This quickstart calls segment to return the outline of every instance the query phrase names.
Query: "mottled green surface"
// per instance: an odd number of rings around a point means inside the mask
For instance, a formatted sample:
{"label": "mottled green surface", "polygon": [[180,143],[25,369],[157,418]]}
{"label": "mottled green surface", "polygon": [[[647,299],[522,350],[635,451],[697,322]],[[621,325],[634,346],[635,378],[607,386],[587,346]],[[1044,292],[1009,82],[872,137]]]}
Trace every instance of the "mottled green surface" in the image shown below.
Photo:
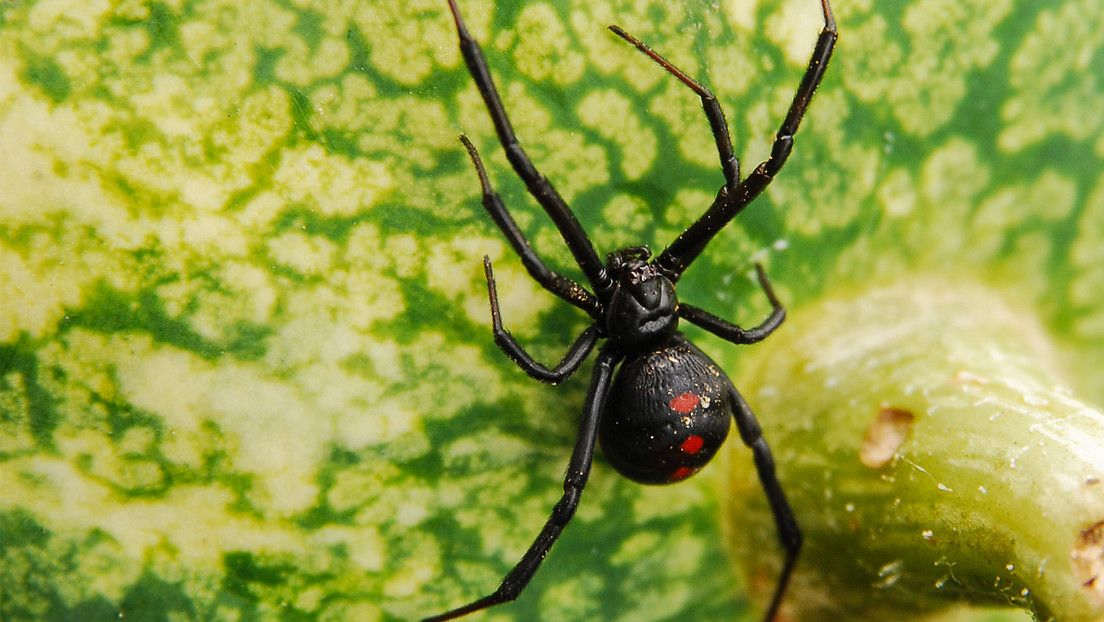
{"label": "mottled green surface", "polygon": [[[585,318],[537,289],[478,207],[477,183],[455,135],[466,131],[483,152],[496,185],[541,253],[573,275],[561,241],[508,170],[479,98],[459,59],[443,0],[268,1],[17,1],[0,2],[0,617],[5,620],[208,619],[402,620],[459,604],[490,590],[534,536],[557,496],[585,386],[583,377],[554,388],[529,382],[490,342],[479,255],[494,258],[506,324],[543,360],[556,360]],[[838,1],[841,46],[778,183],[714,244],[680,284],[681,298],[749,325],[768,308],[746,275],[752,259],[765,262],[782,298],[797,310],[839,290],[912,272],[953,273],[989,284],[1032,311],[1072,364],[1068,382],[1087,401],[1104,402],[1104,251],[1104,14],[1093,1]],[[745,170],[764,157],[821,25],[816,1],[698,3],[690,0],[615,3],[565,0],[491,8],[489,2],[461,2],[473,33],[483,42],[517,129],[537,164],[576,208],[601,251],[642,242],[661,247],[707,205],[721,181],[709,130],[694,95],[603,28],[615,21],[715,89],[725,108]],[[484,619],[610,620],[731,619],[747,609],[744,591],[722,543],[723,466],[680,486],[653,490],[625,482],[599,459],[578,515],[523,598]],[[736,373],[741,351],[702,337],[701,346]]]}

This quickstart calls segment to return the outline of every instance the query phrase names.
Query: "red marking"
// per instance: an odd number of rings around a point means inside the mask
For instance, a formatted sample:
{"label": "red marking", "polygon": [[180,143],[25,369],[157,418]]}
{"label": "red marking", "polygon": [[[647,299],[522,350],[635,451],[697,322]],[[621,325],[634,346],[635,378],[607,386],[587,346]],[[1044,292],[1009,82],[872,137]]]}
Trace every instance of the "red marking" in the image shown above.
{"label": "red marking", "polygon": [[692,475],[696,472],[696,469],[692,469],[685,467],[681,467],[677,470],[669,477],[668,482],[677,482],[685,479]]}
{"label": "red marking", "polygon": [[693,435],[683,441],[680,446],[680,450],[684,453],[690,455],[697,453],[702,447],[704,442],[701,436]]}
{"label": "red marking", "polygon": [[680,414],[688,414],[694,410],[700,402],[700,398],[696,394],[690,393],[684,393],[674,397],[669,404],[671,409]]}

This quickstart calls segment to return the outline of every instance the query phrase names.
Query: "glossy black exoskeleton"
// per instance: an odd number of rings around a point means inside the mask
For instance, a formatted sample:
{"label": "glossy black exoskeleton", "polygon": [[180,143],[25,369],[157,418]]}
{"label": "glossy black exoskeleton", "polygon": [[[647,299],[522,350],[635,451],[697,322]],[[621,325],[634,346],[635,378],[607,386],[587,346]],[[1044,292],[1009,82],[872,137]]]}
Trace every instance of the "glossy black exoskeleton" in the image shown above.
{"label": "glossy black exoskeleton", "polygon": [[[604,455],[621,474],[643,484],[664,484],[684,480],[707,464],[727,438],[733,411],[730,393],[734,387],[718,366],[677,331],[679,306],[672,280],[653,265],[647,264],[647,249],[633,248],[611,254],[607,265],[616,285],[607,308],[607,349],[618,348],[625,357],[613,381],[600,418],[598,436]],[[785,314],[778,304],[765,332],[780,324]]]}
{"label": "glossy black exoskeleton", "polygon": [[786,316],[761,266],[756,265],[757,277],[774,310],[759,326],[745,330],[697,307],[678,302],[675,288],[680,277],[711,240],[771,182],[789,156],[795,134],[831,57],[837,35],[828,0],[821,0],[825,24],[800,85],[773,144],[770,157],[741,179],[724,115],[714,95],[634,37],[613,25],[609,29],[650,57],[699,96],[713,132],[725,181],[709,208],[654,259],[646,247],[632,247],[611,253],[603,263],[575,216],[551,184],[536,169],[517,140],[478,44],[466,29],[455,0],[448,0],[460,41],[460,51],[484,101],[511,166],[555,224],[590,286],[590,290],[549,268],[535,252],[492,187],[476,149],[466,136],[460,136],[480,178],[484,207],[533,278],[545,289],[587,313],[593,321],[552,369],[536,361],[503,327],[491,262],[484,258],[495,343],[529,376],[554,385],[573,374],[603,337],[588,389],[577,438],[564,481],[564,493],[535,541],[494,592],[469,604],[429,618],[425,622],[447,621],[518,597],[576,511],[599,440],[610,463],[626,477],[645,484],[665,484],[683,480],[704,467],[722,446],[734,418],[742,441],[750,447],[785,550],[785,561],[764,619],[771,621],[777,612],[801,547],[801,533],[775,473],[774,463],[753,412],[718,365],[686,339],[677,327],[681,318],[733,344],[753,344],[769,336]]}
{"label": "glossy black exoskeleton", "polygon": [[686,479],[708,464],[728,436],[734,410],[731,383],[719,367],[679,332],[650,349],[627,358],[618,370],[601,417],[599,439],[604,455],[622,475],[642,484],[668,484]]}

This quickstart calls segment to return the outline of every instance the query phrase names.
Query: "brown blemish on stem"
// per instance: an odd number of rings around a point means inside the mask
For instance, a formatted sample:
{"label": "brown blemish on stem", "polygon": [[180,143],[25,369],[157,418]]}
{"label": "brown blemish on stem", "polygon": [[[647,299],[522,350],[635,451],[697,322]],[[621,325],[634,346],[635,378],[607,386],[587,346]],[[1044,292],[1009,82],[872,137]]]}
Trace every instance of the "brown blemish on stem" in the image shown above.
{"label": "brown blemish on stem", "polygon": [[909,410],[883,405],[876,419],[867,429],[859,454],[861,462],[866,466],[872,468],[881,468],[890,462],[896,455],[902,444],[908,436],[915,417]]}
{"label": "brown blemish on stem", "polygon": [[1084,529],[1079,533],[1070,556],[1075,575],[1093,599],[1099,602],[1104,602],[1104,580],[1101,576],[1104,572],[1104,521],[1100,521]]}

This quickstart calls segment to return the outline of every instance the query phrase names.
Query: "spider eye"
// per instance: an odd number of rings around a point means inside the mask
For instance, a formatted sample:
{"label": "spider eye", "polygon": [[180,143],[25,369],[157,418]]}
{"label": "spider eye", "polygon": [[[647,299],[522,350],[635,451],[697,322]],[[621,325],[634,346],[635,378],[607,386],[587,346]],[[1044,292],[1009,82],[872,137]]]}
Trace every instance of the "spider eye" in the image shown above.
{"label": "spider eye", "polygon": [[607,263],[610,270],[615,273],[623,271],[627,267],[632,268],[647,261],[651,256],[650,249],[646,246],[634,246],[612,252],[607,255]]}

